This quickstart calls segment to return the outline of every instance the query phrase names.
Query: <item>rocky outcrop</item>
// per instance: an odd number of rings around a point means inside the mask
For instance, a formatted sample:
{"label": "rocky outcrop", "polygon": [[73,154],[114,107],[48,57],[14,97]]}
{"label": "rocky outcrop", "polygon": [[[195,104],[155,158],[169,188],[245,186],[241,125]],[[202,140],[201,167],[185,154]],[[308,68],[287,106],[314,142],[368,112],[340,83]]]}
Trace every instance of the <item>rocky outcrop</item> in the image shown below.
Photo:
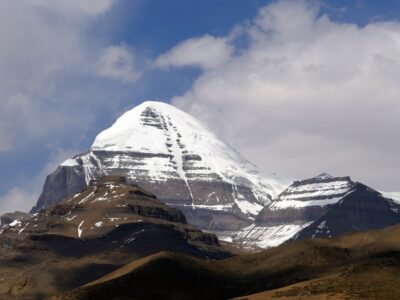
{"label": "rocky outcrop", "polygon": [[80,191],[86,187],[85,176],[84,178],[83,170],[78,168],[73,169],[69,167],[58,167],[52,174],[47,176],[45,182],[42,193],[39,198],[35,206],[33,207],[31,212],[36,212],[43,208],[50,207],[58,203],[63,199]]}

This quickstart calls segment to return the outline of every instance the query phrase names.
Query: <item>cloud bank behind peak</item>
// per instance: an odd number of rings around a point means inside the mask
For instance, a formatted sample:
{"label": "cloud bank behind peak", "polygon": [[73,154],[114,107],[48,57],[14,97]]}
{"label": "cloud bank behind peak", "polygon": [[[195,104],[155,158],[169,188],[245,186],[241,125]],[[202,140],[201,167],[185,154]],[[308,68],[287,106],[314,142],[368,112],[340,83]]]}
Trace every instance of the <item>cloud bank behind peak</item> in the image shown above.
{"label": "cloud bank behind peak", "polygon": [[[188,45],[202,43],[202,60],[196,63],[202,67],[202,73],[187,92],[172,99],[174,104],[202,119],[265,171],[274,171],[284,176],[303,178],[325,171],[339,175],[349,174],[358,179],[381,189],[398,190],[400,185],[396,175],[400,165],[398,155],[400,148],[400,87],[397,82],[400,71],[400,22],[372,22],[363,27],[348,23],[335,22],[327,15],[322,14],[318,3],[309,1],[278,1],[261,8],[258,15],[250,22],[237,25],[228,36],[215,38],[195,37],[182,42],[157,60],[170,67],[180,67],[184,65],[195,65],[197,54],[183,62],[179,58],[191,57],[192,49]],[[226,52],[221,51],[218,60],[225,63],[216,64],[206,50],[214,48],[216,39],[225,43]],[[244,47],[235,36],[246,41]]]}

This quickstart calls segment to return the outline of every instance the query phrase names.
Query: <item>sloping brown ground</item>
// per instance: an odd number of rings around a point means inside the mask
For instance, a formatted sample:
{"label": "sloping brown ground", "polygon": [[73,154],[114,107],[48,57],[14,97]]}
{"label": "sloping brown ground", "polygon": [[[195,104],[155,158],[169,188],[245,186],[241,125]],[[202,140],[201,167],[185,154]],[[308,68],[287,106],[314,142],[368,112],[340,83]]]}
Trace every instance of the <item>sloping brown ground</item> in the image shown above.
{"label": "sloping brown ground", "polygon": [[137,259],[163,251],[170,251],[207,259],[231,256],[219,243],[215,235],[203,232],[186,223],[184,215],[178,210],[167,206],[156,199],[154,195],[136,186],[127,184],[123,178],[114,176],[104,178],[91,184],[88,188],[50,209],[43,211],[29,219],[13,223],[0,234],[0,299],[39,299],[81,286],[105,275]]}
{"label": "sloping brown ground", "polygon": [[382,257],[373,259],[352,265],[341,272],[328,276],[291,285],[278,289],[254,294],[247,296],[235,298],[235,300],[286,299],[394,299],[399,299],[400,293],[397,289],[400,283],[400,272],[399,261],[393,261],[386,256],[386,260]]}
{"label": "sloping brown ground", "polygon": [[[333,239],[322,240],[318,239],[295,242],[254,254],[243,255],[218,261],[207,261],[172,253],[160,253],[129,264],[95,281],[80,288],[57,296],[52,299],[208,299],[227,299],[237,297],[241,299],[400,299],[400,292],[398,288],[400,281],[400,224],[386,229],[354,233]],[[263,291],[265,293],[246,296]]]}

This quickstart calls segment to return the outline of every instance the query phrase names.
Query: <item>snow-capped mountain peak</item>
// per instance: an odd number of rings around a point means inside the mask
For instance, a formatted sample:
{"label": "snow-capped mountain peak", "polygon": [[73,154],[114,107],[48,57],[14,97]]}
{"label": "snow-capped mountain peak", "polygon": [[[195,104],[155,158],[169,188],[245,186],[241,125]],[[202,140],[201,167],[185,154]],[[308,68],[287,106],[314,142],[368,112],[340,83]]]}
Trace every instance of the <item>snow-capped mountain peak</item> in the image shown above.
{"label": "snow-capped mountain peak", "polygon": [[[166,103],[153,101],[146,101],[124,114],[109,128],[101,132],[96,138],[91,148],[92,150],[97,151],[135,152],[173,156],[177,164],[179,173],[184,177],[182,174],[180,157],[192,155],[196,155],[200,156],[202,161],[206,162],[212,171],[226,179],[234,176],[239,177],[242,172],[249,173],[257,173],[256,167],[250,163],[237,152],[224,143],[203,124],[188,114]],[[157,172],[157,168],[154,168],[154,172]],[[161,167],[158,171],[163,171]]]}
{"label": "snow-capped mountain peak", "polygon": [[[216,136],[209,128],[193,117],[173,106],[163,102],[146,101],[125,113],[109,128],[99,133],[89,151],[64,162],[48,180],[36,209],[52,204],[78,191],[92,180],[105,175],[119,175],[127,177],[128,181],[139,185],[155,193],[159,199],[184,211],[189,221],[203,228],[216,227],[235,227],[249,224],[263,207],[271,201],[282,189],[282,185],[273,178],[266,178],[258,174],[258,169],[231,147]],[[54,184],[60,184],[59,190],[63,191],[63,195],[54,194]]]}

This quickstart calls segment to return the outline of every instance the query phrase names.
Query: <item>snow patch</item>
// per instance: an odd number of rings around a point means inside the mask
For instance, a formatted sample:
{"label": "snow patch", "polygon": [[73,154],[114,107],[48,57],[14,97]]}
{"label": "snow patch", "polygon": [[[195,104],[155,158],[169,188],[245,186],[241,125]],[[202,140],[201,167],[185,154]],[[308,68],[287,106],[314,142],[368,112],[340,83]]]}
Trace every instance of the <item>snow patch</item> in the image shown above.
{"label": "snow patch", "polygon": [[100,222],[97,222],[94,224],[97,228],[102,227],[103,223],[103,221],[98,221]]}
{"label": "snow patch", "polygon": [[263,208],[264,207],[257,203],[253,203],[248,201],[236,200],[235,202],[238,206],[241,211],[246,214],[257,215]]}
{"label": "snow patch", "polygon": [[68,221],[71,221],[77,217],[77,215],[75,215],[71,217],[66,217],[67,222]]}
{"label": "snow patch", "polygon": [[194,204],[177,204],[179,205],[172,203],[165,203],[168,205],[178,207],[189,207],[197,209],[205,209],[221,211],[229,211],[232,209],[233,205],[234,204],[216,205],[212,205]]}
{"label": "snow patch", "polygon": [[90,194],[78,202],[78,204],[81,204],[86,202],[94,193],[95,192],[91,192]]}
{"label": "snow patch", "polygon": [[105,201],[109,200],[111,199],[107,198],[108,192],[107,190],[104,195],[100,197],[95,198],[91,203]]}
{"label": "snow patch", "polygon": [[69,159],[65,160],[62,164],[61,162],[61,166],[65,166],[70,167],[79,166],[79,163],[74,159]]}
{"label": "snow patch", "polygon": [[84,220],[82,220],[79,225],[77,231],[78,229],[78,237],[81,238],[81,235],[83,231],[82,228],[81,228],[84,222]]}
{"label": "snow patch", "polygon": [[233,241],[232,237],[228,236],[220,236],[219,239],[226,242],[233,242]]}
{"label": "snow patch", "polygon": [[326,221],[325,220],[321,222],[317,227],[317,228],[321,230],[325,227]]}
{"label": "snow patch", "polygon": [[236,232],[216,232],[217,236],[222,240],[226,240],[240,243],[245,246],[256,246],[261,248],[265,248],[276,247],[295,236],[299,232],[304,228],[310,225],[312,222],[302,224],[288,224],[273,226],[258,226],[253,224],[240,230]]}
{"label": "snow patch", "polygon": [[135,237],[131,237],[127,239],[126,238],[125,243],[129,243],[133,242],[136,238]]}
{"label": "snow patch", "polygon": [[382,196],[386,198],[392,199],[395,202],[400,204],[400,192],[381,192]]}
{"label": "snow patch", "polygon": [[276,210],[290,208],[298,209],[311,206],[323,206],[331,204],[334,204],[340,201],[344,197],[336,197],[336,198],[321,200],[311,200],[307,201],[293,200],[278,201],[273,203],[268,207],[272,210]]}
{"label": "snow patch", "polygon": [[20,234],[26,229],[29,224],[28,222],[23,228],[18,231],[18,234]]}
{"label": "snow patch", "polygon": [[19,226],[23,223],[19,220],[17,219],[8,224],[9,227]]}

